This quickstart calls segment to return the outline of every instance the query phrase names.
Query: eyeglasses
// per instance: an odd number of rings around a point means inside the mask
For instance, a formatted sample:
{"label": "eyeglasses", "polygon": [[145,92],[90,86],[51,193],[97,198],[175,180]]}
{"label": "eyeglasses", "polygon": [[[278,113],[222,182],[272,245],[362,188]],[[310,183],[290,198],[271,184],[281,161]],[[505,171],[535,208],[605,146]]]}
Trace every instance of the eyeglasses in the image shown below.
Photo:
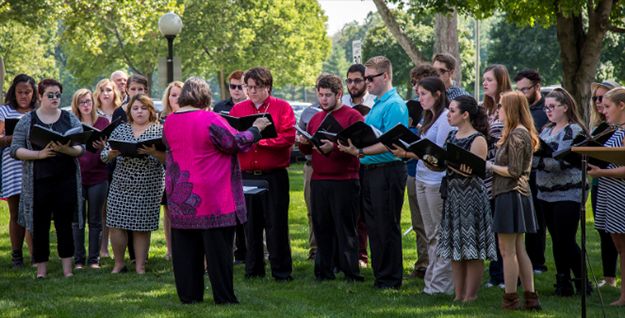
{"label": "eyeglasses", "polygon": [[48,99],[60,99],[61,97],[61,93],[50,93],[46,94],[46,96]]}
{"label": "eyeglasses", "polygon": [[439,75],[443,75],[451,71],[443,68],[437,68],[436,70]]}
{"label": "eyeglasses", "polygon": [[595,103],[602,103],[603,97],[603,95],[599,96],[592,96],[592,101]]}
{"label": "eyeglasses", "polygon": [[256,86],[244,85],[245,88],[249,91],[253,91],[260,90],[264,88],[264,86]]}
{"label": "eyeglasses", "polygon": [[373,79],[380,76],[384,74],[386,72],[382,72],[380,73],[375,75],[365,76],[364,77],[365,81],[368,82],[373,82]]}
{"label": "eyeglasses", "polygon": [[517,91],[519,91],[525,94],[531,89],[535,87],[537,85],[535,84],[528,87],[522,88],[517,88]]}
{"label": "eyeglasses", "polygon": [[235,84],[229,84],[229,88],[233,90],[243,90],[243,86],[245,85],[237,84],[239,85]]}
{"label": "eyeglasses", "polygon": [[90,99],[86,99],[88,100],[83,100],[78,102],[79,105],[88,105],[92,104],[92,100]]}
{"label": "eyeglasses", "polygon": [[545,105],[543,108],[545,112],[551,112],[557,107],[562,105]]}
{"label": "eyeglasses", "polygon": [[357,79],[346,79],[347,86],[348,85],[349,85],[353,84],[358,85],[364,82],[366,80],[359,78],[355,78]]}

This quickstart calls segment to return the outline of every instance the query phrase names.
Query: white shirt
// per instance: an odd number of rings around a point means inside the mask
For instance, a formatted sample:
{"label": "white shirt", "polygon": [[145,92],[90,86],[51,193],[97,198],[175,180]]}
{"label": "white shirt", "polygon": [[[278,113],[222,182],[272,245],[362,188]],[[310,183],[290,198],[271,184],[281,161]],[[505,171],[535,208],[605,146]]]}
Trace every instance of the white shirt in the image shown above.
{"label": "white shirt", "polygon": [[[365,91],[365,95],[363,97],[363,102],[360,104],[370,108],[373,106],[374,102],[375,96],[366,92]],[[350,107],[354,107],[355,106],[359,104],[354,104],[352,100],[351,95],[347,94],[344,94],[342,98],[342,103]]]}

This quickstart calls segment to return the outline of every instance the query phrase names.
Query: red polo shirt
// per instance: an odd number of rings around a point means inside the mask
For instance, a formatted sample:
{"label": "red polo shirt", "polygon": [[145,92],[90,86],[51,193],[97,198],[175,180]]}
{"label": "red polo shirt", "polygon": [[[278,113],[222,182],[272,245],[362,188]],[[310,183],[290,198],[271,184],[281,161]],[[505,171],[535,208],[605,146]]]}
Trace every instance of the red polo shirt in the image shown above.
{"label": "red polo shirt", "polygon": [[240,162],[241,170],[245,171],[264,170],[269,170],[288,167],[290,162],[290,158],[292,147],[295,141],[295,117],[291,106],[284,100],[269,96],[258,109],[251,100],[246,100],[234,105],[229,114],[230,116],[240,117],[253,114],[267,112],[271,114],[277,134],[277,138],[263,139],[253,146],[250,151],[243,153],[239,153],[238,157]]}
{"label": "red polo shirt", "polygon": [[[325,156],[314,150],[312,144],[300,145],[299,148],[304,154],[308,154],[312,153],[312,163],[313,173],[311,177],[312,180],[352,180],[359,179],[359,159],[352,155],[339,151],[335,143],[334,149]],[[337,121],[344,129],[356,122],[364,120],[363,116],[357,111],[345,105],[331,113]],[[308,124],[307,129],[312,136],[316,132],[328,113],[325,110],[314,115]]]}

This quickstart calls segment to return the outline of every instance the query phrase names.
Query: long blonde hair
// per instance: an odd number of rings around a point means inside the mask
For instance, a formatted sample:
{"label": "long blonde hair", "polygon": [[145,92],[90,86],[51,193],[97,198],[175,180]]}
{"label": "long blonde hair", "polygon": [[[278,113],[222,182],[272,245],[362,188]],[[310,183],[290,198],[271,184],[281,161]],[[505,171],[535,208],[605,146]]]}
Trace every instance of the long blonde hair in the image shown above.
{"label": "long blonde hair", "polygon": [[107,78],[105,78],[98,82],[94,91],[93,95],[94,101],[94,105],[95,109],[100,110],[102,106],[99,97],[103,88],[107,85],[111,85],[114,95],[113,103],[115,107],[114,108],[118,108],[121,104],[121,97],[116,85],[114,82]]}
{"label": "long blonde hair", "polygon": [[169,102],[169,97],[171,93],[171,91],[173,87],[177,87],[181,89],[181,91],[184,84],[185,83],[178,81],[174,81],[169,84],[165,90],[163,94],[162,100],[163,110],[161,114],[161,117],[165,117],[171,113],[173,112],[173,110]]}
{"label": "long blonde hair", "polygon": [[521,125],[529,131],[532,145],[532,151],[534,152],[538,150],[540,146],[538,134],[534,125],[533,119],[529,110],[529,105],[526,97],[522,92],[510,91],[511,92],[506,92],[501,96],[500,101],[501,106],[505,114],[504,127],[500,140],[496,143],[498,147],[505,143],[509,135],[517,126]]}
{"label": "long blonde hair", "polygon": [[88,94],[90,96],[92,103],[92,109],[90,115],[92,124],[95,124],[97,117],[97,110],[94,104],[94,98],[92,93],[89,89],[81,88],[74,93],[72,98],[71,107],[72,112],[83,122],[83,116],[79,109],[79,100]]}

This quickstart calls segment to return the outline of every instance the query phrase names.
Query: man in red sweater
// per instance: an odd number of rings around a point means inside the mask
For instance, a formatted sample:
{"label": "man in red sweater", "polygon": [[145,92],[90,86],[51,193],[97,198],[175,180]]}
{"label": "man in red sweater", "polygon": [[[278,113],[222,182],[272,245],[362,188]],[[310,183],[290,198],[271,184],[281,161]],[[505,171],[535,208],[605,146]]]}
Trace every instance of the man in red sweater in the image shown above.
{"label": "man in red sweater", "polygon": [[287,169],[290,162],[291,149],[295,141],[295,118],[292,108],[286,101],[271,96],[272,84],[272,75],[268,69],[257,67],[245,72],[244,80],[247,90],[249,99],[234,105],[230,112],[231,116],[240,117],[260,113],[270,113],[277,133],[277,137],[268,139],[261,139],[250,151],[238,154],[243,179],[264,180],[268,182],[269,197],[268,208],[264,209],[252,209],[248,216],[248,221],[246,226],[247,252],[245,266],[245,274],[248,278],[265,276],[263,242],[263,230],[265,230],[268,251],[272,274],[275,279],[281,281],[287,281],[292,280],[292,262],[288,228],[289,184]]}
{"label": "man in red sweater", "polygon": [[[359,189],[359,170],[360,164],[358,158],[338,150],[337,145],[328,139],[321,139],[321,146],[313,148],[310,142],[301,136],[298,136],[301,151],[306,154],[312,153],[311,201],[313,228],[317,244],[317,249],[314,272],[317,280],[335,279],[334,269],[335,267],[344,273],[346,279],[353,281],[363,281],[360,271],[358,260],[358,236],[356,230],[356,223],[358,215]],[[316,114],[311,118],[307,129],[310,134],[314,135],[328,116],[333,116],[336,121],[342,128],[346,128],[358,121],[363,121],[362,115],[357,111],[349,107],[345,107],[341,102],[343,91],[341,80],[337,75],[323,75],[318,79],[316,87],[319,104],[323,111]],[[337,250],[335,254],[334,248],[336,244]]]}

